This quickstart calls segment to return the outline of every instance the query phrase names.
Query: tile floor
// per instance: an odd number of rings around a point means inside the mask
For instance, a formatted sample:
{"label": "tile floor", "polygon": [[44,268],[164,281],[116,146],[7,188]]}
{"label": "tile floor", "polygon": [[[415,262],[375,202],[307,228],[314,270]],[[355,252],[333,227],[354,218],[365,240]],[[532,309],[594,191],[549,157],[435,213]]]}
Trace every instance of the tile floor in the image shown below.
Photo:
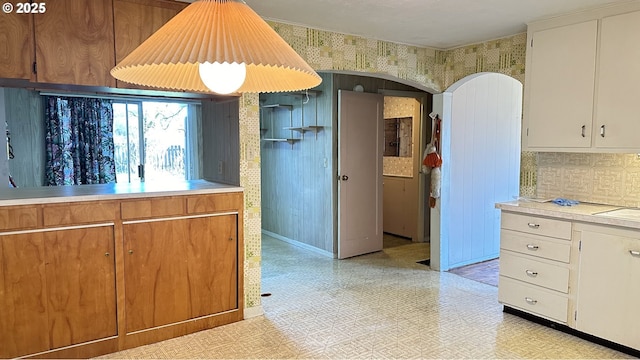
{"label": "tile floor", "polygon": [[425,359],[429,358],[488,359],[632,358],[626,355],[587,341],[502,312],[502,307],[497,301],[497,288],[447,272],[435,272],[415,261],[423,259],[426,244],[412,243],[387,248],[383,251],[346,260],[334,260],[268,237],[263,238],[263,292],[272,294],[263,298],[264,316],[141,347],[107,355],[102,358],[144,358],[305,359]]}

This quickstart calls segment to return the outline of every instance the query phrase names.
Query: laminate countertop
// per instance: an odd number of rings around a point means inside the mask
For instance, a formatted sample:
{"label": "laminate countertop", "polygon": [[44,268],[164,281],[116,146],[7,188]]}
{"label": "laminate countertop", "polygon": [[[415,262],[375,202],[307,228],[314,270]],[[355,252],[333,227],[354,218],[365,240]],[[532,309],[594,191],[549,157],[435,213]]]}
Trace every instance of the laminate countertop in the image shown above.
{"label": "laminate countertop", "polygon": [[242,187],[200,180],[164,183],[101,184],[66,186],[57,186],[30,188],[9,188],[0,190],[0,206],[28,205],[37,204],[71,202],[90,201],[166,196],[189,195],[234,192],[244,191]]}
{"label": "laminate countertop", "polygon": [[515,201],[496,203],[495,207],[504,211],[557,218],[588,223],[606,225],[618,226],[636,229],[640,229],[640,208],[632,208],[620,206],[589,203],[581,203],[571,206],[561,206],[551,202],[542,202],[523,200],[517,200]]}

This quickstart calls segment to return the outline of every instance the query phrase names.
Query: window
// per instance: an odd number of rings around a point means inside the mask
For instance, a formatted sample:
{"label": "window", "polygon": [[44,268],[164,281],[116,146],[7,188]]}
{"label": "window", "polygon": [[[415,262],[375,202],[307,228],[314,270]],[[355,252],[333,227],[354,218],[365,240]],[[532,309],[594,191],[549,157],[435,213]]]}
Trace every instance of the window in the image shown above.
{"label": "window", "polygon": [[412,157],[412,127],[413,117],[403,117],[401,118],[386,118],[384,122],[384,151],[383,156],[404,157]]}
{"label": "window", "polygon": [[188,180],[197,178],[197,168],[195,158],[198,146],[196,136],[192,136],[195,131],[194,105],[185,102],[121,100],[113,100],[114,128],[114,141],[117,183],[146,181],[151,182],[163,182],[181,180]]}

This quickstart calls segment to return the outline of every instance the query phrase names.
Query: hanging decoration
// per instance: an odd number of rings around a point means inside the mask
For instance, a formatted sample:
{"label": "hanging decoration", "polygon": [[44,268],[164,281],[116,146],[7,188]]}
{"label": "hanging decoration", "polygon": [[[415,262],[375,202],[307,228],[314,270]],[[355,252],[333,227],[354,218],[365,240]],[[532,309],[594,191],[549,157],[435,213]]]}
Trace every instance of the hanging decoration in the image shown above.
{"label": "hanging decoration", "polygon": [[438,115],[439,114],[429,114],[432,119],[432,136],[431,141],[427,146],[423,154],[422,171],[424,173],[430,173],[431,175],[429,204],[432,209],[436,206],[436,199],[440,198],[441,176],[441,171],[442,159],[440,153],[440,133],[441,121]]}

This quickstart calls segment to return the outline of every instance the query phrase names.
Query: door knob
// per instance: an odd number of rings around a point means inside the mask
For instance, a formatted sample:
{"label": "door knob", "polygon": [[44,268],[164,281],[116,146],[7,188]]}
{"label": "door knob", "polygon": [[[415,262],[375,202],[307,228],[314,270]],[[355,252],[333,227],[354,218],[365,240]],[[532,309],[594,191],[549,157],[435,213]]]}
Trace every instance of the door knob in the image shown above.
{"label": "door knob", "polygon": [[346,175],[342,175],[341,179],[342,181],[346,181],[350,178]]}

